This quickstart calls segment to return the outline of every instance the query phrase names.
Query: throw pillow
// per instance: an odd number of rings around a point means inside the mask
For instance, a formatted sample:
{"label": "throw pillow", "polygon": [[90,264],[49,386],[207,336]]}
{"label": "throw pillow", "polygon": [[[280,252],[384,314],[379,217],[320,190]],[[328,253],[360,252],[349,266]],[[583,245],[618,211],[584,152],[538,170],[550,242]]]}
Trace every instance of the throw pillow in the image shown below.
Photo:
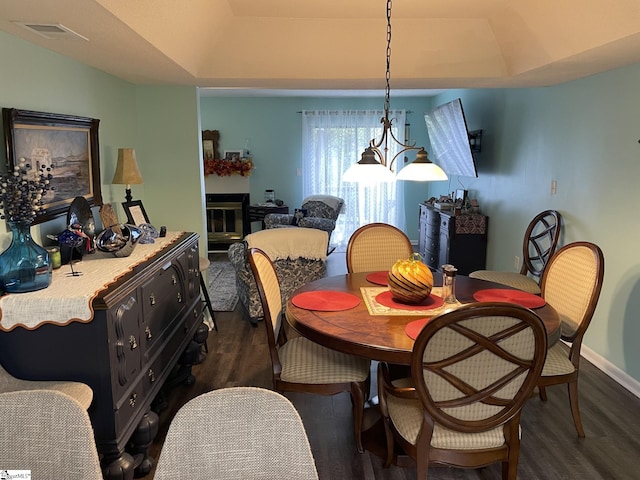
{"label": "throw pillow", "polygon": [[297,226],[300,219],[301,219],[307,216],[307,209],[305,209],[299,208],[301,209],[296,208],[294,211],[293,217],[291,223],[291,225]]}

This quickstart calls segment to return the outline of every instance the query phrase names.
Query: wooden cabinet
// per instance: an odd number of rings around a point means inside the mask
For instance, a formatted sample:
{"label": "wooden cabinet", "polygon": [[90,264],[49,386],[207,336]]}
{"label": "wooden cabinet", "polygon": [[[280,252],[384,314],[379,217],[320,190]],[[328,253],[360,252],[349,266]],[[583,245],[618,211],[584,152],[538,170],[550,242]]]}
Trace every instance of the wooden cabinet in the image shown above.
{"label": "wooden cabinet", "polygon": [[[126,450],[132,434],[139,432],[139,426],[146,422],[143,428],[157,431],[157,417],[150,409],[152,402],[176,366],[185,363],[180,359],[203,320],[203,310],[200,296],[198,234],[186,233],[179,236],[176,241],[134,267],[98,293],[92,302],[95,317],[87,323],[72,321],[65,325],[46,323],[32,330],[17,328],[7,332],[0,332],[0,361],[14,375],[27,379],[52,379],[81,381],[89,385],[95,394],[89,411],[106,478],[127,478],[135,466],[133,458]],[[147,458],[145,449],[130,452]],[[155,416],[155,425],[149,428],[150,416]]]}
{"label": "wooden cabinet", "polygon": [[453,212],[440,211],[427,204],[419,204],[419,241],[418,250],[426,264],[433,269],[440,271],[442,264],[452,264],[457,268],[459,274],[467,275],[473,271],[486,268],[486,257],[488,222],[488,217],[480,214],[468,214],[456,216]]}

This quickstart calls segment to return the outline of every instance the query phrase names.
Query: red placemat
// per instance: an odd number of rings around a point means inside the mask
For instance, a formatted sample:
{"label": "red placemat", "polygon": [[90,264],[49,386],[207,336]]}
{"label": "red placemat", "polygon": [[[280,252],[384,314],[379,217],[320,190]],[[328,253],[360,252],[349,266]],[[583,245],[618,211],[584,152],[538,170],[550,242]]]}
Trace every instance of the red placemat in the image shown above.
{"label": "red placemat", "polygon": [[326,290],[319,290],[317,291],[303,292],[293,297],[291,301],[296,306],[307,310],[328,311],[338,311],[347,310],[356,307],[360,302],[360,298],[352,294],[342,292]]}
{"label": "red placemat", "polygon": [[443,301],[441,297],[431,294],[427,299],[420,303],[416,304],[407,304],[398,302],[393,299],[390,291],[384,291],[376,296],[375,299],[378,303],[387,307],[396,309],[415,310],[428,310],[437,308],[443,305]]}
{"label": "red placemat", "polygon": [[374,272],[367,274],[366,279],[368,281],[371,283],[384,286],[388,285],[388,271],[381,271],[379,272]]}
{"label": "red placemat", "polygon": [[473,294],[475,300],[479,302],[503,302],[514,303],[529,308],[540,308],[546,304],[545,300],[541,297],[524,291],[507,289],[487,289],[483,290],[479,290]]}
{"label": "red placemat", "polygon": [[431,318],[423,318],[421,319],[415,320],[409,323],[405,327],[405,333],[411,338],[415,340],[422,329]]}

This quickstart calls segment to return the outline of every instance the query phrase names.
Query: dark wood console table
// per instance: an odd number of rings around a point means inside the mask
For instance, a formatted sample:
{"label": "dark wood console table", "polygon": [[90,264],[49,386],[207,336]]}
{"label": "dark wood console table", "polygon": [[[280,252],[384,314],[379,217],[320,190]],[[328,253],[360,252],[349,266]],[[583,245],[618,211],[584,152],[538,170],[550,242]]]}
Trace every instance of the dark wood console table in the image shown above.
{"label": "dark wood console table", "polygon": [[[17,302],[30,303],[61,290],[73,297],[97,276],[95,268],[98,264],[110,269],[119,260],[109,254],[88,255],[74,268],[85,272],[79,277],[67,277],[64,271],[70,267],[64,266],[55,272],[52,286],[42,291],[3,297],[0,302],[3,315],[0,324],[0,362],[12,375],[29,380],[71,380],[85,383],[93,389],[94,397],[88,412],[93,425],[98,452],[102,455],[103,476],[108,479],[131,479],[135,473],[142,476],[151,470],[153,460],[146,453],[158,429],[158,415],[151,410],[152,402],[172,373],[180,371],[185,381],[193,381],[188,357],[185,353],[202,323],[203,311],[200,296],[198,234],[172,232],[166,246],[138,245],[126,267],[93,296],[89,294],[89,318],[73,314],[64,322],[58,311],[67,307],[70,300],[50,301],[53,310],[38,324],[28,324],[27,315],[13,323],[10,318]],[[148,248],[151,254],[136,258],[132,257]]]}
{"label": "dark wood console table", "polygon": [[443,264],[452,264],[458,269],[457,274],[466,275],[476,270],[486,269],[487,238],[489,217],[478,213],[457,215],[452,211],[440,211],[429,205],[422,203],[419,206],[419,240],[418,251],[421,255],[423,262],[434,270],[440,270]]}

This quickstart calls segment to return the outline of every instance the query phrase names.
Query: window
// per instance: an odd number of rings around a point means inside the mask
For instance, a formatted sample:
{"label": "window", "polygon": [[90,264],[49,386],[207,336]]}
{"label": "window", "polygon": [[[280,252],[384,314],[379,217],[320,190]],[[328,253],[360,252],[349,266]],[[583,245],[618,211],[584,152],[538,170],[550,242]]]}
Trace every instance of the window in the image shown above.
{"label": "window", "polygon": [[[382,132],[381,119],[384,115],[384,111],[360,110],[341,110],[337,111],[303,111],[303,197],[316,194],[327,194],[344,198],[345,206],[331,238],[331,243],[336,246],[338,251],[345,251],[350,236],[356,229],[365,224],[375,222],[388,223],[404,229],[403,221],[404,217],[401,182],[385,183],[370,185],[342,182],[342,174],[360,158],[362,152],[372,139],[379,139]],[[394,127],[394,134],[399,138],[404,138],[399,133],[397,125],[405,125],[405,110],[390,111]],[[389,159],[396,153],[390,151]]]}

